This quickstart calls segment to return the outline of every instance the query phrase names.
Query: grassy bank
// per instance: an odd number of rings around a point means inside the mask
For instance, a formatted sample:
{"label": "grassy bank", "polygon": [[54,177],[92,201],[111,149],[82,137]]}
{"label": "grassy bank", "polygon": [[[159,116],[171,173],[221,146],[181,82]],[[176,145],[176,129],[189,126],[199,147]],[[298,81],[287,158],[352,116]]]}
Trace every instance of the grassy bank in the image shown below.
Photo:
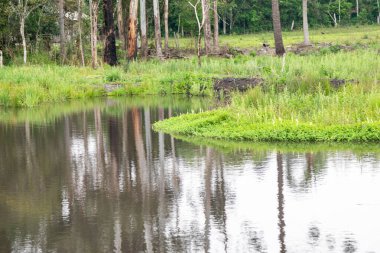
{"label": "grassy bank", "polygon": [[[123,67],[107,67],[96,69],[51,65],[16,67],[7,67],[0,69],[0,107],[33,107],[41,104],[62,102],[72,99],[88,98],[108,95],[109,96],[161,94],[183,94],[213,96],[213,79],[225,77],[254,77],[258,76],[264,79],[266,89],[280,91],[286,89],[290,92],[315,92],[322,87],[326,92],[333,89],[330,84],[330,79],[354,80],[364,90],[370,90],[377,85],[380,78],[379,70],[380,66],[380,60],[376,49],[358,49],[351,52],[335,50],[314,53],[304,56],[292,54],[287,54],[285,68],[282,72],[282,62],[280,58],[268,56],[245,56],[241,55],[231,59],[219,58],[204,58],[202,68],[197,67],[196,58],[163,61],[153,60],[130,63],[127,70]],[[104,84],[119,84],[115,90],[108,92]]]}
{"label": "grassy bank", "polygon": [[377,84],[373,83],[372,88],[356,84],[347,85],[336,91],[325,90],[317,85],[319,90],[313,93],[291,92],[285,90],[280,92],[270,91],[263,91],[263,87],[257,87],[244,94],[235,94],[230,106],[207,112],[183,115],[157,123],[153,126],[158,130],[179,135],[232,140],[267,141],[309,141],[313,142],[324,141],[337,141],[344,142],[348,141],[365,142],[380,141],[380,91]]}

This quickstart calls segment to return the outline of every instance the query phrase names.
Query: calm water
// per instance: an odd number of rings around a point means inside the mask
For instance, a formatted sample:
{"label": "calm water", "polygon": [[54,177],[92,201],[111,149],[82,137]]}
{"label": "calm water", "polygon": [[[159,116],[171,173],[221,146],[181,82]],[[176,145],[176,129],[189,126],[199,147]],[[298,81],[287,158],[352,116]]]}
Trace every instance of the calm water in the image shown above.
{"label": "calm water", "polygon": [[217,148],[188,143],[151,130],[151,123],[179,113],[208,107],[210,102],[186,101],[185,105],[179,106],[183,101],[130,101],[126,100],[105,101],[82,107],[83,111],[76,112],[66,109],[63,116],[50,116],[54,109],[5,113],[8,122],[0,124],[0,252],[380,252],[380,148],[320,147],[307,146],[304,153],[301,148],[268,146],[255,144],[246,144],[244,149],[237,145],[221,145]]}

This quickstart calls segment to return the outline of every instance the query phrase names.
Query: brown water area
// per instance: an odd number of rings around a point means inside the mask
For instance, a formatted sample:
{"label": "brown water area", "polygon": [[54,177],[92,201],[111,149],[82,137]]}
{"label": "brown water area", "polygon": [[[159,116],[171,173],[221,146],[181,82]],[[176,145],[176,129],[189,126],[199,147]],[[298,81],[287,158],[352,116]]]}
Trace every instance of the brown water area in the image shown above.
{"label": "brown water area", "polygon": [[[380,252],[380,153],[375,149],[356,151],[349,149],[318,149],[314,151],[268,148],[259,148],[255,145],[251,148],[220,148],[186,142],[162,133],[152,131],[152,123],[180,113],[210,108],[209,102],[188,102],[183,107],[169,101],[145,104],[126,102],[122,100],[105,100],[79,111],[61,114],[48,122],[35,122],[27,117],[14,123],[0,123],[0,252],[288,252]],[[21,112],[13,112],[15,118]]]}

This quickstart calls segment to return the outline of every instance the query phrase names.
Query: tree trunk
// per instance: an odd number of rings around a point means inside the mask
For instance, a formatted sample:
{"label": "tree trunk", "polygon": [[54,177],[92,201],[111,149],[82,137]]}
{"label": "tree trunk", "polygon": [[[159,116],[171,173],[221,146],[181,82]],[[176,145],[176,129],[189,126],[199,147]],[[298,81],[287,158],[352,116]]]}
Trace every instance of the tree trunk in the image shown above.
{"label": "tree trunk", "polygon": [[227,24],[226,20],[226,16],[224,13],[223,17],[223,21],[222,19],[223,23],[223,33],[225,36],[226,32],[226,28]]}
{"label": "tree trunk", "polygon": [[141,39],[141,53],[144,58],[146,58],[148,55],[148,48],[147,31],[147,27],[146,8],[146,0],[140,0],[140,21]]}
{"label": "tree trunk", "polygon": [[23,63],[26,64],[27,62],[27,50],[25,34],[25,18],[26,17],[22,16],[20,18],[20,33],[22,38],[23,52]]}
{"label": "tree trunk", "polygon": [[128,60],[132,60],[136,59],[137,55],[137,18],[138,4],[138,0],[131,0],[130,3],[129,13],[128,30]]}
{"label": "tree trunk", "polygon": [[280,17],[279,3],[278,0],[272,0],[272,15],[274,31],[274,37],[275,43],[276,55],[281,56],[285,53],[285,51],[283,43],[281,26]]}
{"label": "tree trunk", "polygon": [[339,0],[338,3],[338,8],[339,22],[340,24],[341,18],[341,0]]}
{"label": "tree trunk", "polygon": [[210,19],[209,8],[210,8],[209,4],[209,0],[202,0],[202,12],[204,23],[205,50],[206,55],[208,55],[211,51],[211,28]]}
{"label": "tree trunk", "polygon": [[114,29],[113,5],[113,0],[103,0],[103,4],[104,24],[105,46],[104,47],[104,62],[112,66],[116,65],[117,63],[116,46],[116,41]]}
{"label": "tree trunk", "polygon": [[356,0],[356,6],[357,18],[359,15],[359,0]]}
{"label": "tree trunk", "polygon": [[126,51],[127,48],[126,43],[126,36],[124,19],[123,10],[123,0],[118,0],[117,3],[117,15],[118,31],[119,39],[121,40],[122,46],[123,51]]}
{"label": "tree trunk", "polygon": [[216,54],[219,50],[219,23],[218,8],[218,4],[217,0],[215,0],[213,1],[214,19],[214,52],[216,52]]}
{"label": "tree trunk", "polygon": [[304,45],[310,45],[309,35],[308,20],[308,12],[307,8],[308,0],[302,0],[302,6],[303,24],[304,41]]}
{"label": "tree trunk", "polygon": [[377,23],[380,24],[380,4],[379,0],[377,0],[378,15],[377,18]]}
{"label": "tree trunk", "polygon": [[229,26],[230,30],[230,34],[232,34],[233,26],[233,11],[231,7],[230,12],[230,22]]}
{"label": "tree trunk", "polygon": [[158,58],[162,58],[162,48],[161,35],[160,18],[159,5],[159,1],[157,0],[153,0],[153,7],[154,17],[155,31],[155,35],[156,53]]}
{"label": "tree trunk", "polygon": [[0,51],[0,68],[4,67],[3,66],[3,53],[1,49]]}
{"label": "tree trunk", "polygon": [[97,61],[98,63],[97,56],[97,41],[98,27],[97,29],[98,21],[98,9],[99,5],[98,0],[90,0],[90,9],[91,29],[91,48],[92,62],[92,66],[93,68],[97,68]]}
{"label": "tree trunk", "polygon": [[65,43],[66,45],[65,38],[65,20],[64,4],[64,0],[60,0],[58,1],[59,17],[60,37],[60,50],[61,64],[64,64],[66,61],[66,54]]}
{"label": "tree trunk", "polygon": [[169,0],[165,0],[164,3],[164,17],[165,35],[165,43],[164,41],[165,47],[165,54],[168,54],[169,46],[169,27],[168,23],[169,9]]}
{"label": "tree trunk", "polygon": [[85,66],[84,52],[83,48],[82,33],[82,0],[78,0],[78,25],[79,41],[79,45],[80,57],[82,66]]}

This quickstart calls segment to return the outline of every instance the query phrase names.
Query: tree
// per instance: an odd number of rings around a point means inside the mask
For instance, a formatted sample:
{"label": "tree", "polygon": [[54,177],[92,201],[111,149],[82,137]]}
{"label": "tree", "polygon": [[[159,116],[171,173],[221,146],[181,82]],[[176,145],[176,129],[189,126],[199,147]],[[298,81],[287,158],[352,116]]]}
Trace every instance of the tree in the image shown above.
{"label": "tree", "polygon": [[281,56],[285,54],[285,49],[283,43],[281,26],[280,17],[279,3],[278,0],[272,0],[272,16],[274,32],[275,47],[276,51],[276,55]]}
{"label": "tree", "polygon": [[64,9],[65,1],[63,0],[58,0],[59,18],[60,36],[60,52],[61,62],[63,65],[66,61],[66,45],[65,47],[66,42],[65,37],[66,37],[65,32],[65,13]]}
{"label": "tree", "polygon": [[198,27],[197,51],[198,61],[198,66],[201,67],[201,33],[204,26],[205,21],[205,17],[203,15],[202,17],[202,21],[199,20],[198,13],[198,8],[197,10],[198,5],[200,2],[200,0],[196,0],[198,1],[194,4],[192,4],[189,0],[189,4],[193,7],[197,23]]}
{"label": "tree", "polygon": [[210,7],[209,4],[209,0],[201,0],[202,6],[202,14],[204,22],[204,28],[205,46],[205,52],[207,56],[211,51],[211,33],[210,16],[209,11]]}
{"label": "tree", "polygon": [[93,68],[97,68],[97,43],[98,27],[97,29],[98,23],[98,12],[99,4],[98,0],[89,0],[90,4],[90,9],[91,29],[91,48],[92,62],[92,66]]}
{"label": "tree", "polygon": [[27,49],[25,33],[25,24],[26,20],[31,13],[32,12],[41,6],[42,6],[45,1],[43,0],[29,0],[31,1],[25,0],[19,0],[15,1],[11,1],[11,7],[14,13],[18,16],[19,20],[19,29],[22,40],[23,52],[23,61],[25,65],[27,62]]}
{"label": "tree", "polygon": [[148,54],[148,48],[147,31],[147,27],[146,8],[146,0],[140,0],[140,22],[141,40],[141,53],[142,57],[146,58]]}
{"label": "tree", "polygon": [[162,58],[163,57],[162,52],[161,32],[160,19],[159,5],[159,1],[157,0],[153,0],[153,9],[154,15],[155,33],[155,38],[156,50],[156,54],[158,58]]}
{"label": "tree", "polygon": [[303,24],[304,42],[305,45],[310,45],[309,35],[308,20],[308,10],[307,8],[308,0],[302,0],[302,6]]}
{"label": "tree", "polygon": [[127,50],[126,37],[125,27],[123,11],[123,0],[118,0],[117,3],[117,17],[118,31],[119,39],[120,39],[122,43],[122,47],[123,51]]}
{"label": "tree", "polygon": [[129,13],[128,30],[128,60],[134,60],[137,56],[137,18],[138,4],[138,0],[131,0],[130,3]]}
{"label": "tree", "polygon": [[116,46],[116,41],[114,29],[113,5],[113,0],[103,0],[103,4],[104,24],[105,44],[104,49],[104,62],[112,66],[116,65],[117,63]]}
{"label": "tree", "polygon": [[83,48],[82,33],[82,8],[83,0],[77,0],[78,8],[78,25],[79,43],[79,47],[81,63],[82,66],[85,66],[84,52]]}
{"label": "tree", "polygon": [[168,54],[169,46],[169,26],[168,22],[169,10],[169,0],[164,0],[164,21],[165,35],[165,39],[164,43],[165,47],[165,54]]}
{"label": "tree", "polygon": [[218,7],[218,0],[214,0],[213,2],[214,20],[214,51],[217,52],[219,51],[219,24]]}

